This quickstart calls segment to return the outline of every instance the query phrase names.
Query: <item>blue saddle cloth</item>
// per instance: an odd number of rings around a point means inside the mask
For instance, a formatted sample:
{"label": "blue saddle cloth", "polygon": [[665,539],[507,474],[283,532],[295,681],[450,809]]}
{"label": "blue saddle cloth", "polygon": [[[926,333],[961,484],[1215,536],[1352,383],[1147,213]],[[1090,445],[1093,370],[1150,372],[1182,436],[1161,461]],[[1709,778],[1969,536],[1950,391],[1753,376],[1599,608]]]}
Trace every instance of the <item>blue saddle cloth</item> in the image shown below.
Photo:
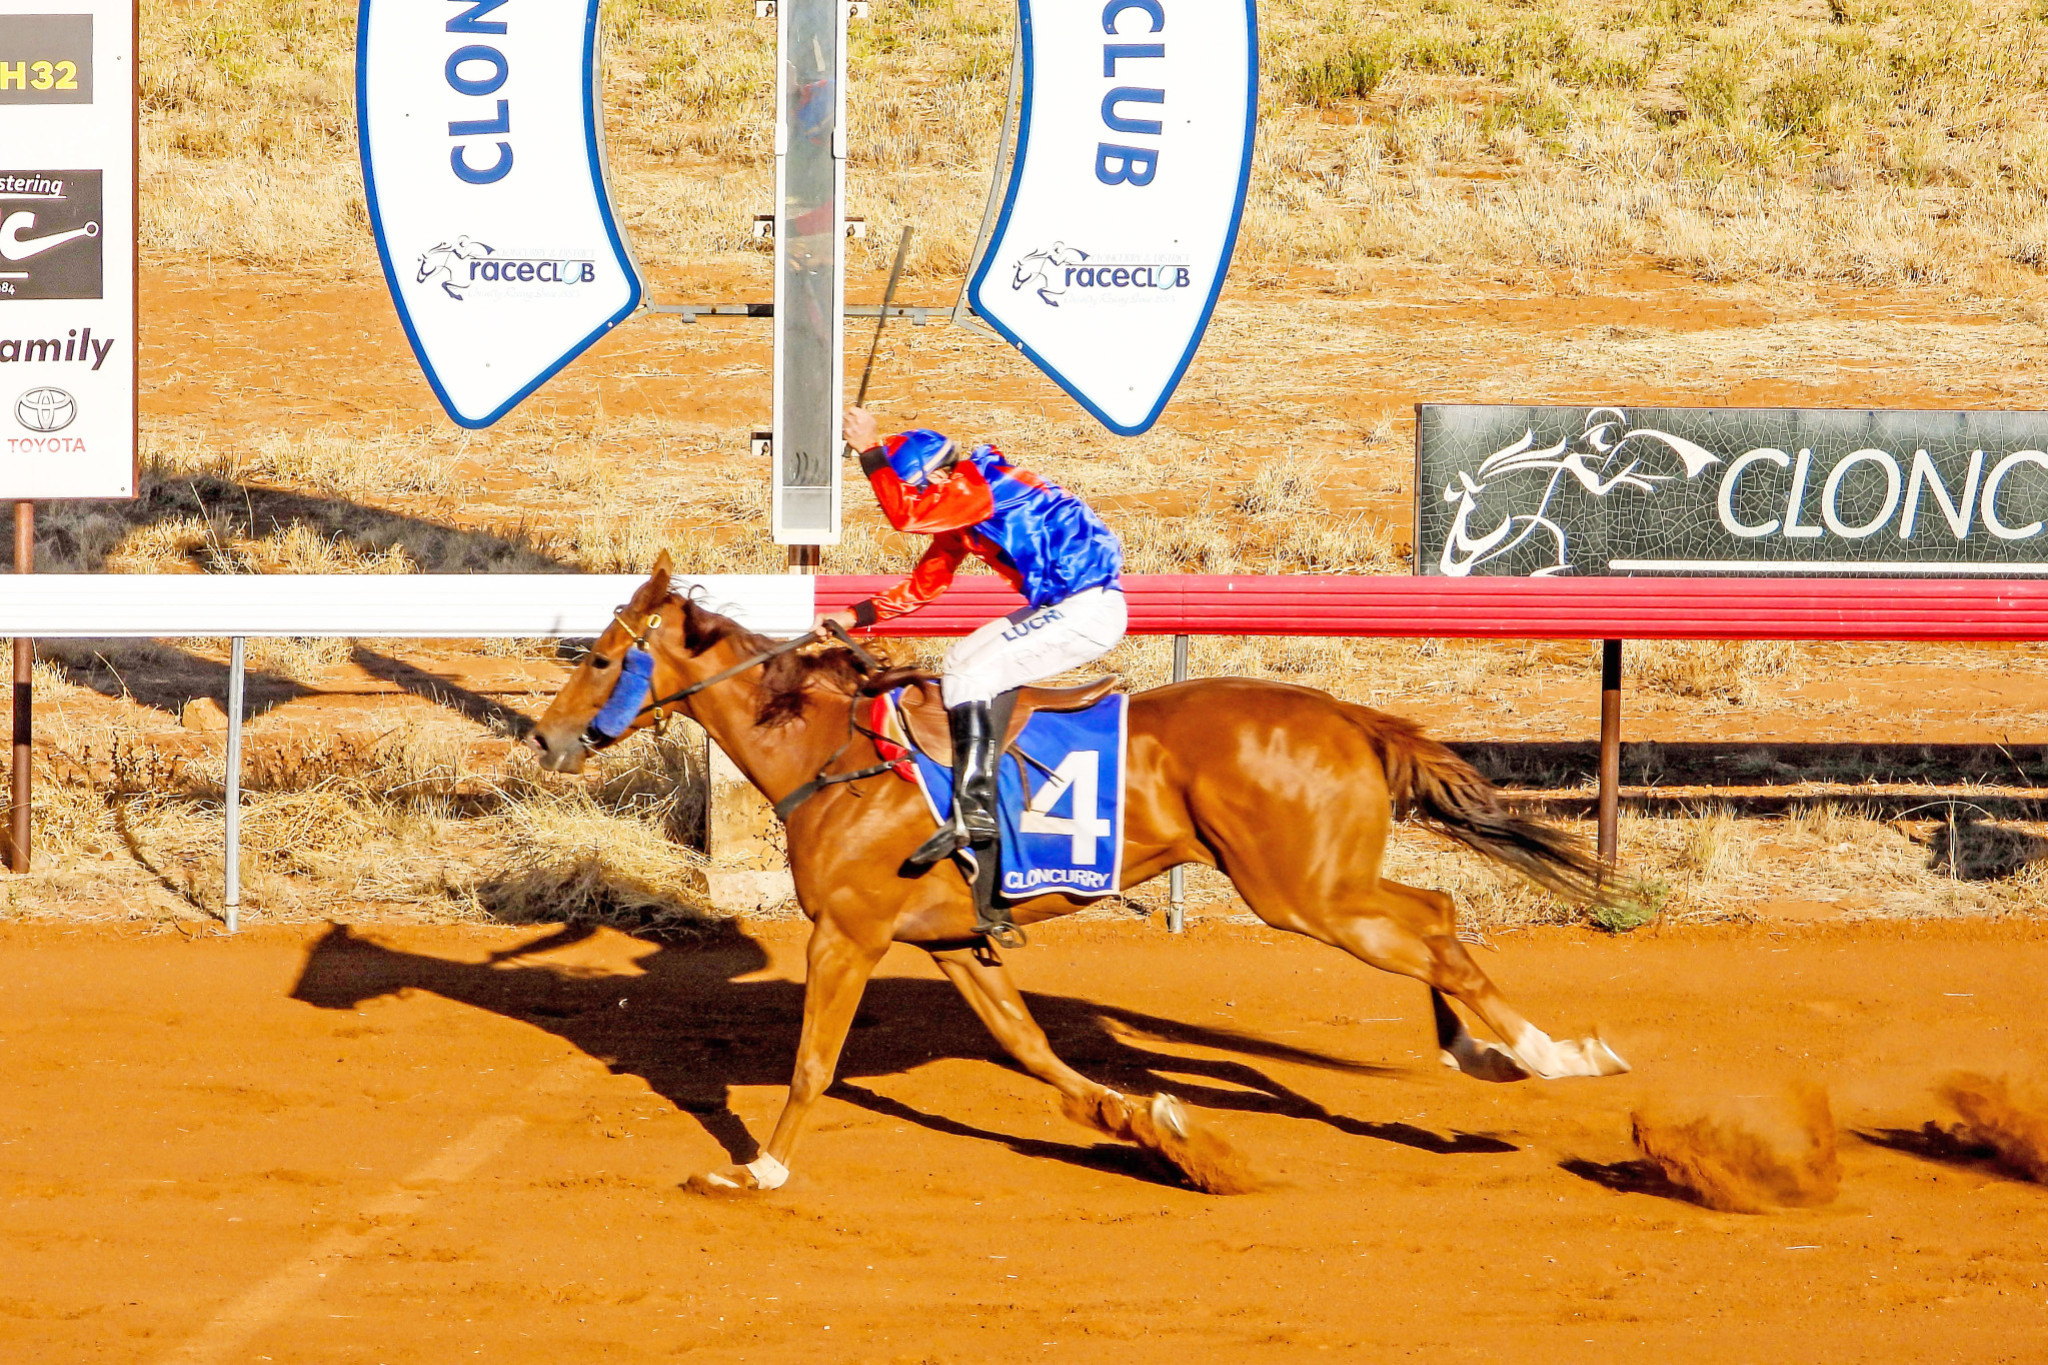
{"label": "blue saddle cloth", "polygon": [[[1001,758],[998,786],[1002,847],[999,892],[1008,899],[1022,899],[1052,891],[1087,900],[1114,894],[1119,890],[1124,837],[1124,792],[1127,698],[1117,693],[1080,712],[1033,712],[1021,736]],[[950,768],[913,749],[919,785],[936,819],[943,820],[951,811],[953,779]]]}

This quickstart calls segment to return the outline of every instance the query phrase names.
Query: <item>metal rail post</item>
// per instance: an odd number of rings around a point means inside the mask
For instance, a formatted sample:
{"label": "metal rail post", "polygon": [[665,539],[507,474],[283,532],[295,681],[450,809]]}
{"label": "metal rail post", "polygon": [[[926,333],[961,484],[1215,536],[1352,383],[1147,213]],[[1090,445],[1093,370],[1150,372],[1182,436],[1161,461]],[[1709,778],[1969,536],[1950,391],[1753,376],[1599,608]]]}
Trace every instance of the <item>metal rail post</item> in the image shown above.
{"label": "metal rail post", "polygon": [[1597,815],[1597,853],[1604,875],[1612,875],[1618,859],[1618,790],[1620,779],[1621,680],[1622,643],[1619,639],[1603,640]]}
{"label": "metal rail post", "polygon": [[[31,867],[32,721],[34,640],[17,636],[13,641],[12,752],[9,868],[16,873],[27,873]],[[14,510],[14,573],[24,576],[33,572],[34,544],[33,501],[17,501]]]}
{"label": "metal rail post", "polygon": [[225,782],[224,912],[227,932],[231,934],[238,931],[240,904],[240,818],[242,739],[244,706],[245,637],[232,637],[228,705],[228,733]]}
{"label": "metal rail post", "polygon": [[[1169,872],[1169,904],[1166,924],[1170,933],[1178,934],[1184,932],[1185,910],[1185,866],[1177,865]],[[1172,682],[1184,682],[1188,676],[1190,637],[1184,634],[1174,636],[1172,660]]]}

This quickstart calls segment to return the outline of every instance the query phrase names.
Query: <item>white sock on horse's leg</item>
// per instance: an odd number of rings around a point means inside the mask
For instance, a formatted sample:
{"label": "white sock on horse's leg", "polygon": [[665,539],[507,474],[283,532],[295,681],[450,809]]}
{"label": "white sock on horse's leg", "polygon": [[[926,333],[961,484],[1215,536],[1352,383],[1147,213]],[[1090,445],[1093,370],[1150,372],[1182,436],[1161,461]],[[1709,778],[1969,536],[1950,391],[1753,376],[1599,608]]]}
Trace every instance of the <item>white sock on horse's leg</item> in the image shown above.
{"label": "white sock on horse's leg", "polygon": [[1518,1059],[1539,1077],[1546,1079],[1607,1076],[1627,1072],[1631,1068],[1605,1042],[1597,1038],[1556,1041],[1532,1025],[1527,1025],[1514,1041],[1513,1048]]}

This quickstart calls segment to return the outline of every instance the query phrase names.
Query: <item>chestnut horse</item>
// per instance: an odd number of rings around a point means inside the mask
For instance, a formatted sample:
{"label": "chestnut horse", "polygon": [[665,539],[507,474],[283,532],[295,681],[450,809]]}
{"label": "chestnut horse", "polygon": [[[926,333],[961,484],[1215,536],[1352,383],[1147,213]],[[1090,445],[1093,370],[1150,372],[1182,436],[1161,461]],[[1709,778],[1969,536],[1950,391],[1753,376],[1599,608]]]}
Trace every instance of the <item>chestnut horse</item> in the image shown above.
{"label": "chestnut horse", "polygon": [[[1408,817],[1573,898],[1595,896],[1596,863],[1577,840],[1509,809],[1486,779],[1412,723],[1299,686],[1220,677],[1174,684],[1129,697],[1123,886],[1137,885],[1185,862],[1219,867],[1266,923],[1342,948],[1367,963],[1429,985],[1445,1064],[1488,1080],[1613,1075],[1628,1067],[1600,1039],[1554,1040],[1512,1008],[1460,944],[1451,897],[1387,880],[1379,872],[1391,823]],[[807,1116],[830,1082],[867,979],[893,941],[923,946],[999,1042],[1029,1072],[1057,1089],[1071,1117],[1173,1159],[1197,1186],[1222,1191],[1234,1187],[1226,1148],[1196,1129],[1171,1095],[1140,1104],[1082,1076],[1056,1057],[990,944],[968,937],[975,915],[966,878],[949,865],[913,872],[904,860],[934,826],[928,807],[912,785],[888,778],[822,786],[787,814],[788,846],[797,899],[814,925],[808,947],[804,1012],[790,1095],[761,1157],[700,1179],[725,1188],[774,1188],[784,1181]],[[848,648],[773,654],[774,643],[673,592],[667,553],[576,668],[530,734],[546,769],[575,773],[604,738],[587,730],[619,679],[621,660],[637,638],[654,657],[652,699],[632,728],[653,725],[657,712],[695,719],[772,802],[822,775],[855,772],[879,762],[873,742],[853,726],[863,670]],[[1021,926],[1076,912],[1084,903],[1049,893],[1013,905]],[[1445,1000],[1447,994],[1479,1017],[1503,1045],[1475,1040]]]}

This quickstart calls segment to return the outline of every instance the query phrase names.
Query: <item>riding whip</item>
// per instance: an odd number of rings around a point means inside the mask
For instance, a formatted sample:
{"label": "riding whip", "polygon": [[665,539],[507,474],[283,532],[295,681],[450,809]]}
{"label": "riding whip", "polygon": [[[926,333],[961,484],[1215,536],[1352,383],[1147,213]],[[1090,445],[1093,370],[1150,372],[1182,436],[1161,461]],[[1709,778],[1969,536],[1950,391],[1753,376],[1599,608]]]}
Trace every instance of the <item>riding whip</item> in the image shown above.
{"label": "riding whip", "polygon": [[863,407],[878,349],[880,339],[906,259],[915,227],[907,225],[902,230],[900,241],[877,320],[877,324],[859,387],[855,406]]}

